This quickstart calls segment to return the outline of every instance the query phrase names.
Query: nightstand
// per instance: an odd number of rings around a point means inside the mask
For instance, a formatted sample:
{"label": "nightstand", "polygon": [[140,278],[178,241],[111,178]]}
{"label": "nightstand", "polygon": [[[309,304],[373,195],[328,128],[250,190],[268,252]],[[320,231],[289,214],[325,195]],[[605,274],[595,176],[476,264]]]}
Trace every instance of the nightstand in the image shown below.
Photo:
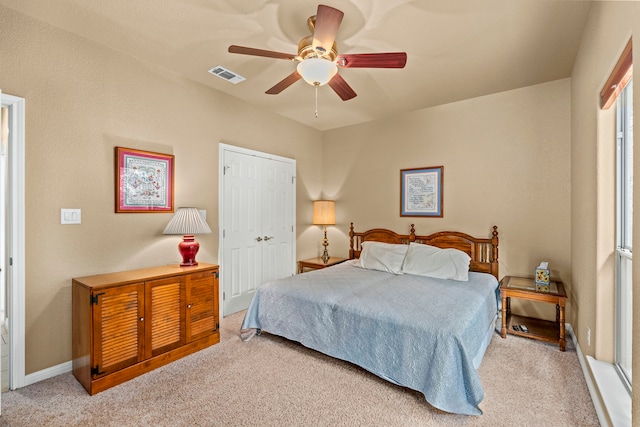
{"label": "nightstand", "polygon": [[[511,276],[505,276],[500,282],[500,291],[502,302],[502,323],[501,334],[502,338],[506,338],[507,333],[559,344],[561,352],[566,350],[565,331],[565,306],[567,297],[563,283],[559,281],[550,281],[549,291],[536,290],[535,279]],[[529,317],[515,315],[511,313],[511,298],[518,298],[533,301],[552,303],[556,305],[556,322]],[[528,333],[520,329],[520,325],[525,325],[528,330]]]}
{"label": "nightstand", "polygon": [[298,262],[298,273],[303,273],[306,269],[311,270],[315,270],[324,268],[339,264],[343,262],[349,260],[346,258],[330,257],[326,265],[323,261],[321,257],[311,258],[313,259],[303,260]]}

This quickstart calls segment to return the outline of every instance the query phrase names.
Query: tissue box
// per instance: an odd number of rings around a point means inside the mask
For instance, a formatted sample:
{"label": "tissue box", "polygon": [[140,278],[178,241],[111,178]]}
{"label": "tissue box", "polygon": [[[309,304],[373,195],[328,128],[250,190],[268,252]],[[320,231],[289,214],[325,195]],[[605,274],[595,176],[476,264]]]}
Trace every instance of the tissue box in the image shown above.
{"label": "tissue box", "polygon": [[549,292],[550,276],[549,269],[537,268],[536,271],[535,278],[536,290],[538,291]]}

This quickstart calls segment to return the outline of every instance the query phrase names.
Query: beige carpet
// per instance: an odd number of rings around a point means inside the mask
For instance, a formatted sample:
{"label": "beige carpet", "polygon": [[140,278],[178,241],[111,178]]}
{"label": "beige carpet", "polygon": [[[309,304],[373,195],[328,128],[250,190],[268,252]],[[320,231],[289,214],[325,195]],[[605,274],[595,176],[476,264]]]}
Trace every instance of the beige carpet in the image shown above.
{"label": "beige carpet", "polygon": [[244,311],[221,320],[221,343],[94,396],[89,396],[70,373],[17,390],[2,394],[2,426],[305,426],[599,426],[574,347],[570,345],[564,354],[555,346],[510,335],[505,341],[495,334],[479,370],[485,391],[485,398],[481,405],[485,415],[473,417],[444,413],[431,407],[419,393],[393,385],[353,365],[333,359],[283,339],[265,334],[245,343],[240,341],[238,332]]}

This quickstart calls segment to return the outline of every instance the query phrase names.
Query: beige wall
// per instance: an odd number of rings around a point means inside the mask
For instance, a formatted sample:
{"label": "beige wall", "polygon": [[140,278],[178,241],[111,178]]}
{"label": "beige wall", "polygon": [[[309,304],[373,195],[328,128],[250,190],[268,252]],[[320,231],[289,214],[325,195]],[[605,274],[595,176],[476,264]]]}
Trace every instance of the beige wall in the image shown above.
{"label": "beige wall", "polygon": [[[609,362],[613,361],[613,299],[611,293],[613,282],[611,267],[614,241],[610,238],[614,230],[611,219],[613,207],[610,193],[614,191],[610,184],[613,171],[612,154],[611,121],[614,113],[600,111],[598,107],[599,93],[630,38],[640,39],[640,2],[594,2],[572,75],[572,148],[571,157],[573,186],[572,191],[572,271],[574,286],[577,290],[575,330],[583,352]],[[640,264],[634,263],[633,271],[634,295],[640,295]],[[634,246],[638,248],[640,240],[640,216],[637,209],[634,215]],[[632,396],[633,419],[640,419],[640,394],[635,390]],[[640,359],[638,351],[634,351],[633,363],[634,383],[640,383]],[[640,346],[640,316],[634,316],[634,349]],[[634,183],[634,205],[639,207],[640,181],[636,179]],[[637,155],[634,160],[634,176],[640,177],[640,159]],[[634,313],[640,313],[640,298],[634,298]],[[635,46],[633,63],[640,63],[640,52]],[[634,90],[634,105],[640,105],[640,91]],[[591,328],[591,346],[586,343],[587,328]]]}
{"label": "beige wall", "polygon": [[[144,63],[0,7],[0,86],[5,93],[26,98],[26,374],[71,360],[71,277],[178,262],[177,237],[161,235],[172,214],[114,214],[114,145],[175,154],[175,206],[196,206],[207,211],[207,219],[215,233],[199,236],[201,248],[198,260],[217,263],[218,145],[219,141],[296,159],[298,172],[297,202],[299,212],[309,211],[311,197],[320,194],[322,171],[320,133],[278,116],[262,112],[233,98],[156,69]],[[82,208],[82,225],[60,225],[60,208]],[[317,242],[314,236],[300,236],[297,243],[300,250]]]}
{"label": "beige wall", "polygon": [[[540,261],[549,261],[553,275],[565,282],[571,295],[570,199],[571,195],[570,164],[570,79],[553,82],[430,108],[389,119],[325,132],[324,164],[325,168],[324,189],[328,196],[336,198],[336,226],[331,239],[334,255],[344,255],[348,249],[348,223],[354,221],[357,231],[382,226],[406,234],[413,222],[419,235],[445,230],[460,230],[472,235],[489,237],[491,226],[497,225],[500,235],[500,275],[532,275]],[[444,218],[416,218],[400,217],[400,169],[444,165]],[[548,305],[523,304],[526,314],[555,318],[555,308]],[[567,319],[571,321],[571,297],[567,309]]]}

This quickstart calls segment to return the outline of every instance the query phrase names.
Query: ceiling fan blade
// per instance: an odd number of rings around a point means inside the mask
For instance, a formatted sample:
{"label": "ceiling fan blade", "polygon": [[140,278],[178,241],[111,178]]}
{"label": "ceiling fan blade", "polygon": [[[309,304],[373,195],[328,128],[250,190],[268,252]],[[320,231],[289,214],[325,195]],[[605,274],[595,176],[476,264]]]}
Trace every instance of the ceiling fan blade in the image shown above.
{"label": "ceiling fan blade", "polygon": [[338,30],[344,15],[343,11],[324,5],[319,5],[316,13],[313,37],[313,44],[314,49],[324,52],[330,52],[334,43]]}
{"label": "ceiling fan blade", "polygon": [[344,101],[350,100],[358,95],[355,92],[338,73],[328,82],[328,84],[338,95]]}
{"label": "ceiling fan blade", "polygon": [[336,64],[340,67],[345,68],[404,68],[407,60],[407,54],[404,52],[394,52],[392,53],[376,53],[354,54],[349,54],[339,55],[336,60]]}
{"label": "ceiling fan blade", "polygon": [[232,53],[250,55],[264,57],[274,58],[278,59],[295,60],[298,55],[278,52],[267,50],[257,49],[253,48],[234,45],[228,47],[228,52]]}
{"label": "ceiling fan blade", "polygon": [[296,71],[294,72],[265,92],[267,94],[278,94],[299,80],[302,76]]}

